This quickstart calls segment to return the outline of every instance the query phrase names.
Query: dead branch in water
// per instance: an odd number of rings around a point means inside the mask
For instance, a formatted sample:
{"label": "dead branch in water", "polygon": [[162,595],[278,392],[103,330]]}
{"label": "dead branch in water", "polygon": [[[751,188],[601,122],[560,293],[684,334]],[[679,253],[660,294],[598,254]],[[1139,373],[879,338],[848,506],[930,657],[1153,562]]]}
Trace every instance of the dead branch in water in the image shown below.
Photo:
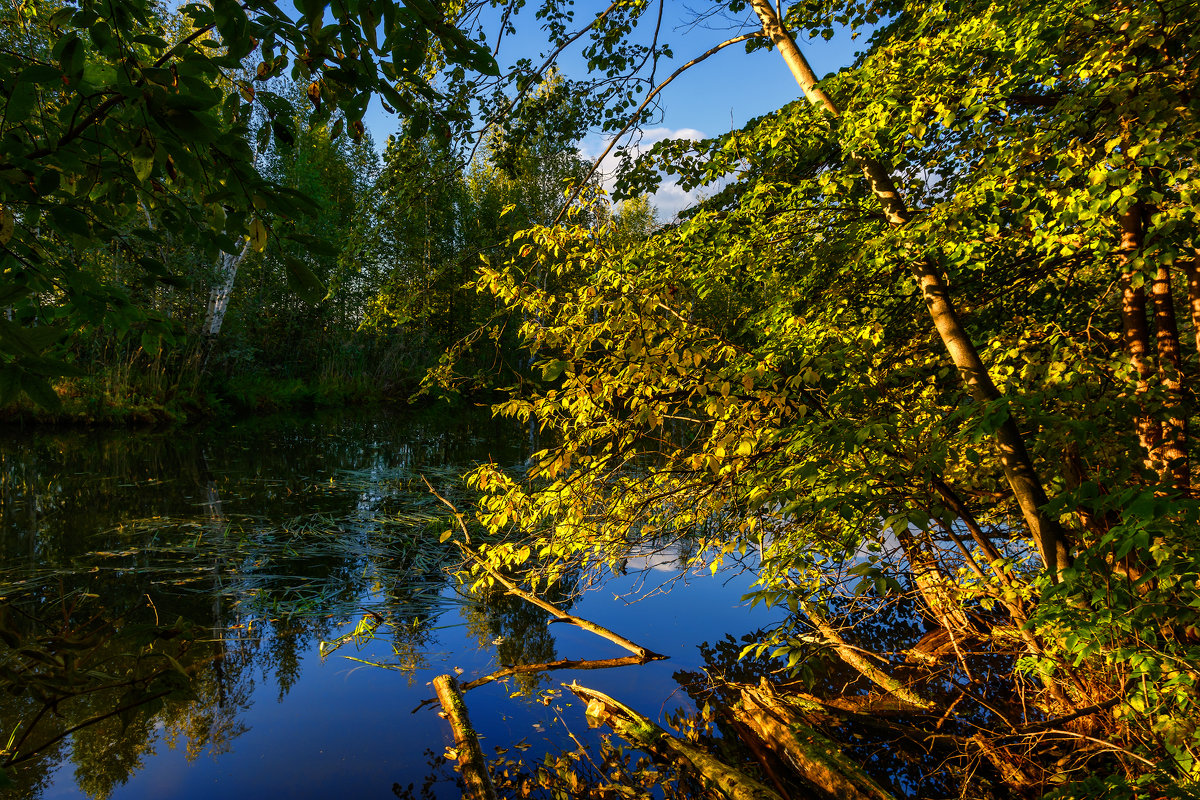
{"label": "dead branch in water", "polygon": [[595,724],[606,724],[622,737],[636,746],[665,759],[685,761],[693,767],[704,779],[717,787],[719,791],[732,800],[782,800],[781,796],[769,787],[720,761],[701,748],[672,736],[649,719],[603,693],[572,683],[563,686],[588,703],[586,714]]}
{"label": "dead branch in water", "polygon": [[470,723],[464,701],[456,680],[452,675],[444,674],[434,678],[433,685],[454,734],[454,744],[460,771],[465,785],[464,800],[497,800],[497,795],[489,774],[476,733]]}
{"label": "dead branch in water", "polygon": [[507,593],[518,597],[546,611],[560,621],[568,623],[608,640],[632,653],[643,661],[659,660],[667,657],[640,645],[600,625],[564,612],[552,604],[532,594],[521,589],[469,548],[469,534],[461,514],[453,504],[436,492],[428,480],[423,478],[430,492],[451,510],[464,536],[465,542],[456,542],[462,552],[505,588]]}

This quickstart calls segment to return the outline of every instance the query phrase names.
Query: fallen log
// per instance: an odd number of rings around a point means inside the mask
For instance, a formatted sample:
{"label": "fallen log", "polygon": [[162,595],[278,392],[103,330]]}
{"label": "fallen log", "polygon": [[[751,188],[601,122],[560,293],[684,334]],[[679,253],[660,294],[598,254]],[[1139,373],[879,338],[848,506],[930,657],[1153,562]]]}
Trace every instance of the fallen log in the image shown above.
{"label": "fallen log", "polygon": [[730,800],[782,800],[781,796],[769,787],[720,761],[702,749],[671,735],[649,719],[603,693],[572,683],[563,686],[588,703],[586,713],[590,722],[607,725],[632,744],[664,759],[685,761],[704,779]]}
{"label": "fallen log", "polygon": [[814,729],[799,711],[765,687],[744,686],[741,691],[740,703],[731,710],[733,718],[757,738],[757,744],[771,750],[807,782],[829,797],[841,800],[894,800],[893,796],[874,781],[854,762],[841,753],[839,745]]}
{"label": "fallen log", "polygon": [[445,674],[435,678],[433,682],[434,687],[453,732],[455,749],[460,771],[465,785],[464,800],[497,800],[496,792],[490,777],[476,733],[470,723],[464,701],[456,680],[453,675]]}

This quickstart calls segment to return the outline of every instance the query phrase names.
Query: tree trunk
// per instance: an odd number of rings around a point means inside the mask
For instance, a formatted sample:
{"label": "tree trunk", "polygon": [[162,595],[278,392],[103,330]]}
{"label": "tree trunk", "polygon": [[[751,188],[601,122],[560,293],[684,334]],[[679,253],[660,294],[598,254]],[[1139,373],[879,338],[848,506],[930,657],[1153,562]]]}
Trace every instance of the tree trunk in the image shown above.
{"label": "tree trunk", "polygon": [[[1068,536],[1058,521],[1042,511],[1048,499],[1011,412],[1005,409],[997,411],[1003,420],[992,434],[1000,452],[1002,467],[1011,490],[1048,570],[1055,575],[1071,565],[1072,558]],[[925,258],[914,258],[910,265],[940,338],[957,369],[970,396],[983,408],[1004,404],[1004,398],[997,388],[960,321],[938,267]],[[752,0],[752,5],[763,26],[764,32],[777,47],[809,102],[837,118],[841,115],[840,109],[818,85],[815,73],[782,25],[769,0]],[[874,159],[859,153],[851,153],[851,158],[861,170],[890,225],[900,228],[909,222],[911,215],[886,166]]]}
{"label": "tree trunk", "polygon": [[218,272],[218,282],[210,292],[202,334],[207,338],[215,339],[220,332],[240,265],[251,247],[251,241],[248,237],[239,255],[221,253]]}
{"label": "tree trunk", "polygon": [[1190,475],[1187,444],[1187,421],[1183,406],[1182,367],[1178,327],[1171,287],[1170,266],[1161,263],[1151,287],[1151,296],[1153,302],[1159,378],[1164,392],[1163,436],[1161,450],[1161,457],[1163,464],[1162,480],[1185,496],[1190,492]]}
{"label": "tree trunk", "polygon": [[1159,452],[1162,436],[1161,426],[1150,412],[1146,400],[1154,370],[1150,355],[1150,340],[1144,287],[1134,281],[1135,262],[1142,245],[1141,207],[1135,204],[1121,216],[1121,246],[1123,272],[1121,276],[1122,302],[1121,310],[1123,334],[1126,352],[1137,375],[1135,393],[1139,406],[1139,415],[1135,422],[1135,428],[1143,453],[1143,462],[1147,469],[1159,472]]}
{"label": "tree trunk", "polygon": [[1182,261],[1182,265],[1187,279],[1187,286],[1189,303],[1190,317],[1194,336],[1196,351],[1200,354],[1200,265],[1198,265],[1196,256]]}
{"label": "tree trunk", "polygon": [[247,238],[240,253],[236,256],[222,252],[218,272],[218,283],[211,289],[207,306],[205,319],[201,333],[201,368],[207,363],[208,357],[222,327],[236,279],[239,267],[252,246],[252,238]]}

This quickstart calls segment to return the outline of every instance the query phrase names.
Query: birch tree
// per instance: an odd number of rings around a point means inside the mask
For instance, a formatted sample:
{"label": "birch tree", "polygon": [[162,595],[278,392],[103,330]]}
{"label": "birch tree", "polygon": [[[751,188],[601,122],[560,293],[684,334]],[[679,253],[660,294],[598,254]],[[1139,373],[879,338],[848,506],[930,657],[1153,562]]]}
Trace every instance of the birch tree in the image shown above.
{"label": "birch tree", "polygon": [[[478,516],[494,535],[483,553],[540,587],[576,570],[618,569],[630,547],[684,545],[706,569],[755,551],[761,601],[796,609],[788,623],[750,648],[798,670],[816,641],[880,692],[953,719],[968,714],[900,681],[898,658],[863,659],[854,623],[893,598],[910,596],[934,634],[1006,654],[1040,682],[1038,701],[1047,716],[1086,717],[1142,765],[1108,776],[1115,783],[1192,780],[1198,743],[1193,664],[1198,532],[1187,437],[1195,415],[1184,389],[1200,358],[1189,346],[1182,280],[1194,267],[1197,109],[1190,84],[1200,29],[1188,4],[794,4],[781,10],[755,2],[727,10],[754,13],[752,29],[693,59],[716,57],[735,43],[780,51],[804,98],[736,131],[704,142],[664,141],[627,166],[618,191],[640,195],[669,173],[685,189],[717,186],[711,199],[643,242],[618,242],[585,224],[534,227],[516,237],[512,261],[483,268],[475,285],[525,320],[520,333],[537,358],[533,372],[497,410],[553,433],[523,482],[487,467],[473,478],[484,494]],[[817,80],[796,44],[799,36],[870,24],[880,26],[854,67]],[[1031,793],[1056,770],[1049,752],[996,737],[983,740],[981,755],[1014,790]],[[589,276],[585,285],[557,292],[525,277],[543,272]],[[1123,688],[1137,683],[1147,694],[1126,705]]]}
{"label": "birch tree", "polygon": [[[252,142],[293,141],[297,135],[289,104],[264,84],[285,72],[305,84],[311,119],[326,123],[340,110],[346,135],[363,136],[362,117],[372,96],[381,95],[391,108],[448,125],[463,116],[426,110],[439,97],[426,80],[425,59],[435,49],[443,63],[467,73],[496,73],[490,52],[464,35],[441,6],[424,2],[402,7],[385,0],[306,2],[287,13],[268,0],[183,5],[174,20],[146,0],[61,4],[36,0],[0,7],[0,98],[0,161],[7,179],[0,181],[0,260],[7,279],[0,306],[22,306],[0,328],[0,406],[24,392],[45,405],[58,402],[49,380],[67,370],[60,351],[68,331],[100,318],[121,329],[147,317],[145,309],[132,302],[122,284],[87,268],[110,249],[128,259],[138,279],[176,280],[146,244],[160,244],[165,234],[132,223],[139,218],[138,196],[152,196],[174,238],[187,237],[213,264],[224,254],[235,258],[265,209],[286,218],[312,209],[306,197],[263,177],[254,164]],[[253,63],[253,80],[238,77],[246,61]],[[269,231],[277,237],[304,233],[282,229]],[[33,330],[34,308],[46,323]]]}

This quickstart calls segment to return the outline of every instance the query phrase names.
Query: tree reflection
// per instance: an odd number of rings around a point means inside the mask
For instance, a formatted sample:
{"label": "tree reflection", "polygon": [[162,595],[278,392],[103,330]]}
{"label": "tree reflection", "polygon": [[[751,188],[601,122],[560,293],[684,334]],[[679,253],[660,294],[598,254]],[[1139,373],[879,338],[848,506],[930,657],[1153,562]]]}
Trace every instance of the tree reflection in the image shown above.
{"label": "tree reflection", "polygon": [[[248,425],[216,436],[202,432],[167,436],[66,432],[13,438],[0,452],[0,747],[0,763],[17,798],[45,794],[59,765],[71,762],[80,791],[105,799],[161,749],[181,750],[188,760],[226,753],[248,728],[246,716],[261,682],[274,682],[281,701],[299,680],[303,657],[367,610],[385,620],[394,649],[411,674],[436,638],[437,619],[452,605],[443,597],[449,551],[424,529],[430,520],[415,476],[426,472],[452,493],[457,469],[479,445],[480,427],[468,420],[449,430],[440,419],[399,421],[376,418],[310,421],[260,430]],[[513,618],[496,626],[515,635],[536,625]]]}

